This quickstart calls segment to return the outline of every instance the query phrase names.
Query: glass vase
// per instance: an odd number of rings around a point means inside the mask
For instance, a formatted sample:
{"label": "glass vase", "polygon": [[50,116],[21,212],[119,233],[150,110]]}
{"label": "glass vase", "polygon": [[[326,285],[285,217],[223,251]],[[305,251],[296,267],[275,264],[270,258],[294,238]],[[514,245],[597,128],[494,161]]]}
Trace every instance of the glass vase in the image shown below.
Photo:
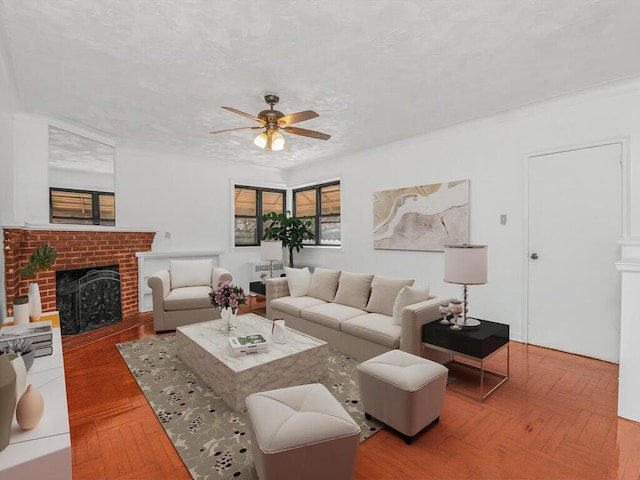
{"label": "glass vase", "polygon": [[220,331],[229,332],[234,331],[236,327],[235,325],[235,321],[237,314],[232,308],[229,307],[225,308],[221,308],[220,313],[223,324]]}

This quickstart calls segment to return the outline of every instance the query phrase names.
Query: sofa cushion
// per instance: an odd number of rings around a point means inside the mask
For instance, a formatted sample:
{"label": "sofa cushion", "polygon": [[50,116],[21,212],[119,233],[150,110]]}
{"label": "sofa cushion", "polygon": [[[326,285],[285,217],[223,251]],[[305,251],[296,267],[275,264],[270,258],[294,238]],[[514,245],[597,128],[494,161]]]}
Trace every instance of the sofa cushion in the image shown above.
{"label": "sofa cushion", "polygon": [[194,286],[190,287],[183,287],[171,290],[167,297],[164,300],[164,309],[170,311],[212,308],[209,295],[211,291],[211,287],[207,286]]}
{"label": "sofa cushion", "polygon": [[202,260],[170,260],[170,267],[171,289],[183,287],[202,286],[211,286],[212,262],[209,258]]}
{"label": "sofa cushion", "polygon": [[340,324],[346,320],[365,314],[366,312],[360,309],[336,303],[324,303],[326,304],[319,305],[302,310],[301,315],[302,318],[340,331]]}
{"label": "sofa cushion", "polygon": [[375,313],[369,313],[344,321],[341,325],[341,330],[346,333],[390,348],[399,348],[401,331],[401,326],[393,325],[391,316]]}
{"label": "sofa cushion", "polygon": [[412,286],[415,280],[406,280],[386,277],[375,275],[371,285],[371,296],[366,306],[366,310],[372,313],[380,313],[385,315],[392,316],[394,303],[399,292],[406,286]]}
{"label": "sofa cushion", "polygon": [[430,297],[429,290],[429,286],[424,287],[404,287],[400,292],[397,297],[393,307],[393,325],[401,325],[402,310],[409,305],[428,300]]}
{"label": "sofa cushion", "polygon": [[371,284],[373,276],[342,271],[339,280],[338,288],[333,301],[340,304],[345,305],[364,310],[367,304],[371,290]]}
{"label": "sofa cushion", "polygon": [[312,276],[311,283],[309,288],[308,295],[328,302],[332,302],[335,296],[341,271],[337,270],[328,270],[316,267]]}
{"label": "sofa cushion", "polygon": [[325,301],[310,296],[296,297],[286,296],[271,300],[270,304],[271,308],[297,317],[301,317],[301,310],[318,305],[325,304]]}
{"label": "sofa cushion", "polygon": [[311,273],[307,267],[300,269],[285,267],[285,273],[289,290],[290,296],[294,297],[307,296],[311,281]]}

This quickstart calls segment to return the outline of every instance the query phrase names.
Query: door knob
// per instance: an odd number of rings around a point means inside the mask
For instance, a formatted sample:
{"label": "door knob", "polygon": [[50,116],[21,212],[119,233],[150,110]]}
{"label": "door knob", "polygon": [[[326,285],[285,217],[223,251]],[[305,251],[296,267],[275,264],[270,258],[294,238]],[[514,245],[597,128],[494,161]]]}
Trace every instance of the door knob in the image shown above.
{"label": "door knob", "polygon": [[532,253],[530,256],[531,259],[535,260],[539,258],[537,253]]}

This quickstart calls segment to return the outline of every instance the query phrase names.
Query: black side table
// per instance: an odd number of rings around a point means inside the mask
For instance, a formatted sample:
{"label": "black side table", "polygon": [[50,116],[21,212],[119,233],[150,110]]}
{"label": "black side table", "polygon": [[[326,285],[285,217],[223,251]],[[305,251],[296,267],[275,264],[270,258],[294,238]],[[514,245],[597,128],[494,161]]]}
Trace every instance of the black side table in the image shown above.
{"label": "black side table", "polygon": [[[480,325],[476,327],[466,327],[458,331],[451,330],[448,325],[442,325],[436,320],[423,325],[422,330],[422,341],[424,345],[430,348],[448,353],[454,356],[454,363],[480,371],[480,391],[479,400],[483,401],[509,378],[509,325],[484,320],[480,320]],[[489,370],[484,367],[484,360],[506,347],[507,350],[506,373]],[[484,392],[484,384],[485,374],[495,376],[501,380],[492,388],[488,392]],[[472,359],[479,362],[479,366],[456,360],[455,356]]]}
{"label": "black side table", "polygon": [[261,281],[257,281],[253,282],[250,282],[250,292],[251,292],[264,296],[266,296],[266,284]]}

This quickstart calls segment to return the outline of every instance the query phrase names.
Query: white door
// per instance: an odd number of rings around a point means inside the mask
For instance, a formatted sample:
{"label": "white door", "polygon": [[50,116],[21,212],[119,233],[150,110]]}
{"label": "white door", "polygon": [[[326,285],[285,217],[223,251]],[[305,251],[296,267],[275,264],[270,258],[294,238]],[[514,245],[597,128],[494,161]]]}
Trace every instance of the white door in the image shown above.
{"label": "white door", "polygon": [[618,143],[530,157],[528,163],[529,214],[528,233],[529,254],[528,267],[528,304],[527,331],[528,343],[618,363],[620,336],[620,277],[614,266],[619,257],[617,241],[622,235],[622,145]]}

